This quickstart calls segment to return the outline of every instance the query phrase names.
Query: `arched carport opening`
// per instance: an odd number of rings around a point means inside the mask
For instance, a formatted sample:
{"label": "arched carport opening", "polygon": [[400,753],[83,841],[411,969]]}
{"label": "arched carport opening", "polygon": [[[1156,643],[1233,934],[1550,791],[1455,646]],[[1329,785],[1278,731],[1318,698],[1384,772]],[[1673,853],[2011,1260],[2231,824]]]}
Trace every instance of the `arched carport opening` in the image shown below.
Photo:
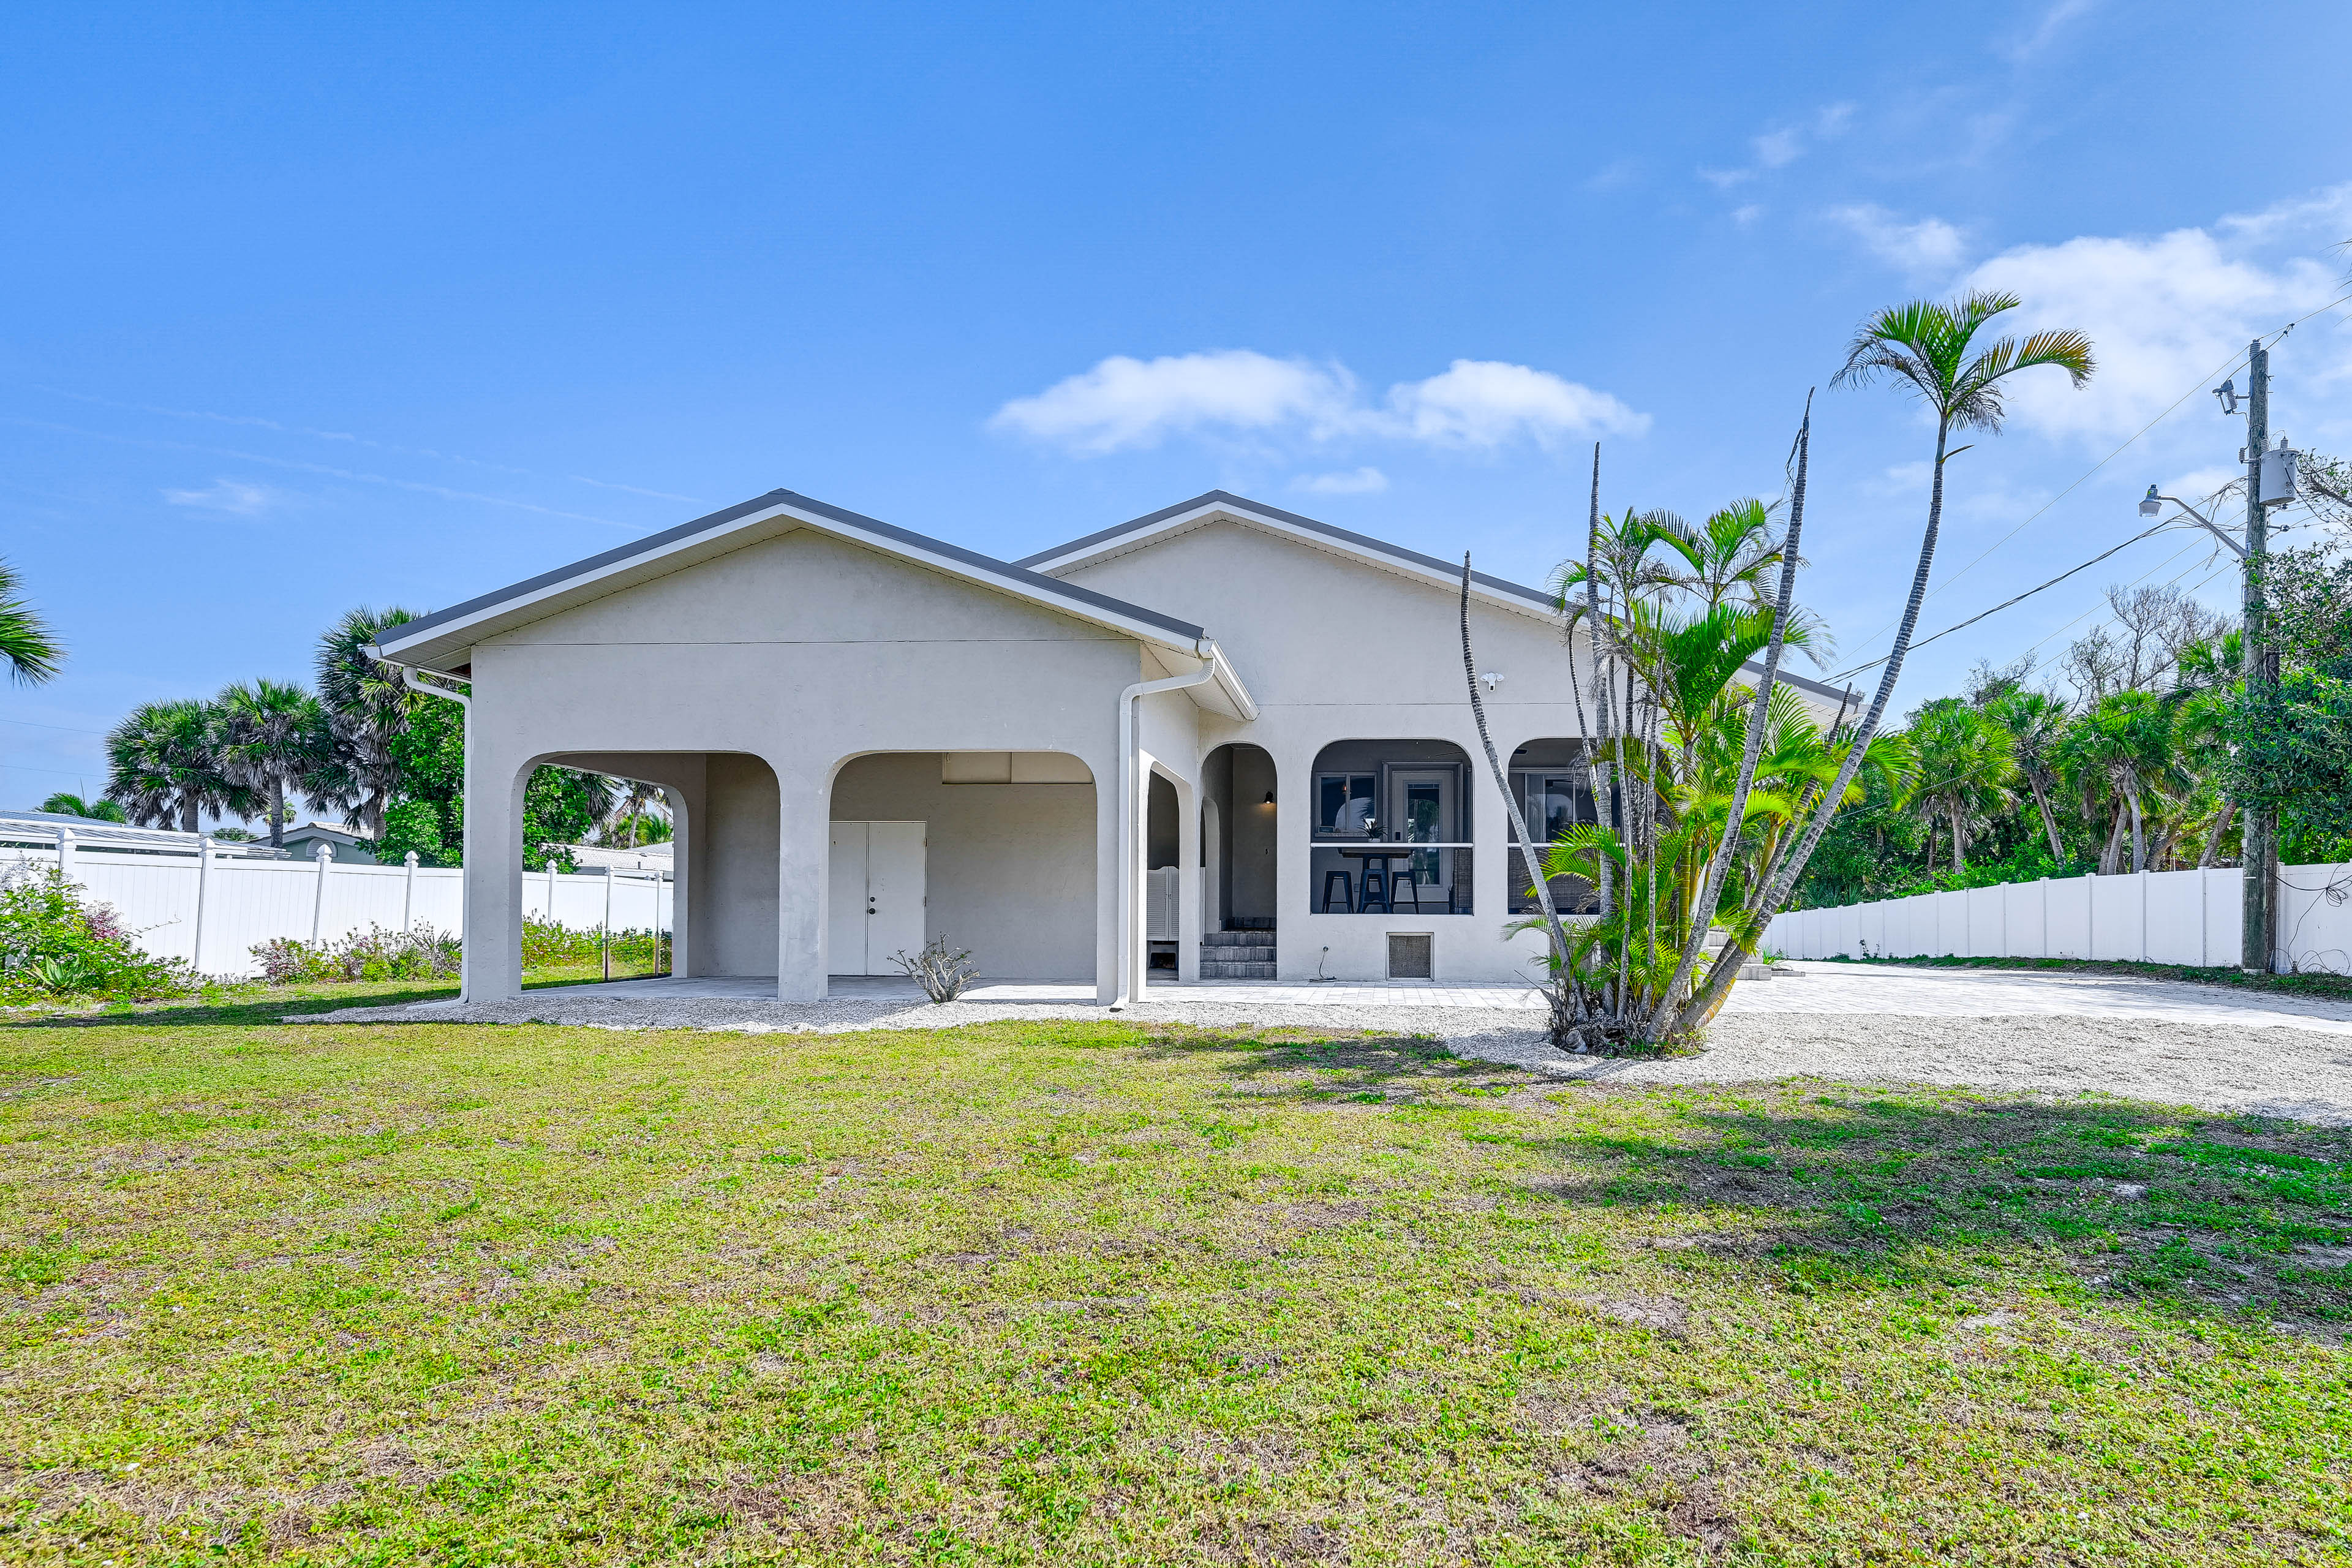
{"label": "arched carport opening", "polygon": [[551,753],[534,760],[517,784],[517,820],[520,820],[520,794],[533,767],[551,764],[657,784],[663,791],[674,822],[667,973],[674,976],[772,982],[777,973],[782,798],[776,773],[761,757],[740,752],[582,752]]}
{"label": "arched carport opening", "polygon": [[1064,752],[877,752],[848,758],[835,768],[830,795],[824,933],[827,973],[836,987],[900,973],[890,960],[935,938],[971,952],[983,980],[1094,982],[1097,969],[1097,788],[1086,763]]}

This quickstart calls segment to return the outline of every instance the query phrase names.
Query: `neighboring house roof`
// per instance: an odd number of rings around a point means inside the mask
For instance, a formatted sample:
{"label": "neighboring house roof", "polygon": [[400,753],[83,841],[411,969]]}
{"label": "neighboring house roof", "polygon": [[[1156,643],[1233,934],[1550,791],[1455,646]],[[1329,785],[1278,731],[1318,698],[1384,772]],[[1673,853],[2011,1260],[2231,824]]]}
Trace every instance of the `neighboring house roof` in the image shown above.
{"label": "neighboring house roof", "polygon": [[633,848],[583,845],[562,846],[572,854],[574,864],[583,867],[611,867],[624,870],[670,871],[675,865],[674,841],[662,841]]}
{"label": "neighboring house roof", "polygon": [[[1072,570],[1157,542],[1217,521],[1231,519],[1458,593],[1461,577],[1460,565],[1215,489],[1188,500],[1021,559],[1016,565],[1050,575]],[[1523,612],[1557,617],[1554,595],[1473,570],[1473,596]],[[1793,674],[1784,663],[1777,678],[1828,705],[1851,700],[1858,712],[1861,694]],[[1760,677],[1761,665],[1750,662],[1747,669]]]}
{"label": "neighboring house roof", "polygon": [[330,825],[314,820],[287,826],[280,835],[282,839],[331,840],[360,847],[373,847],[373,840],[349,825]]}
{"label": "neighboring house roof", "polygon": [[[1199,626],[782,489],[390,628],[379,640],[380,654],[393,663],[451,673],[466,664],[472,644],[486,637],[729,551],[793,526],[805,526],[1138,638],[1190,658],[1213,658],[1213,643]],[[1227,663],[1218,658],[1218,683],[1241,717],[1254,716],[1255,705]]]}

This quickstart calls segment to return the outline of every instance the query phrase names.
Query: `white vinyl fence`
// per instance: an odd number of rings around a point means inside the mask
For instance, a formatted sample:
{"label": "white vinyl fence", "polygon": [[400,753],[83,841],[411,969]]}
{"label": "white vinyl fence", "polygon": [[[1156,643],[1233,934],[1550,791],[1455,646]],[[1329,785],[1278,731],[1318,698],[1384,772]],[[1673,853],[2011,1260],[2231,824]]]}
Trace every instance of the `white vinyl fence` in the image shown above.
{"label": "white vinyl fence", "polygon": [[[1768,927],[1764,948],[1792,958],[1943,956],[2089,958],[2211,967],[2238,965],[2242,951],[2241,871],[2235,868],[2045,880],[1782,913]],[[2276,968],[2286,972],[2352,973],[2352,866],[2298,866],[2280,868]]]}
{"label": "white vinyl fence", "polygon": [[[329,942],[374,926],[395,931],[428,927],[442,934],[463,935],[462,870],[404,865],[380,865],[250,857],[240,844],[197,848],[171,843],[184,834],[125,834],[110,847],[106,837],[84,833],[45,846],[18,843],[0,850],[0,869],[16,875],[61,866],[92,900],[111,906],[141,948],[158,957],[184,959],[205,974],[240,978],[259,973],[250,949],[277,938]],[[673,885],[658,871],[599,868],[586,873],[524,872],[523,915],[583,931],[671,930]]]}

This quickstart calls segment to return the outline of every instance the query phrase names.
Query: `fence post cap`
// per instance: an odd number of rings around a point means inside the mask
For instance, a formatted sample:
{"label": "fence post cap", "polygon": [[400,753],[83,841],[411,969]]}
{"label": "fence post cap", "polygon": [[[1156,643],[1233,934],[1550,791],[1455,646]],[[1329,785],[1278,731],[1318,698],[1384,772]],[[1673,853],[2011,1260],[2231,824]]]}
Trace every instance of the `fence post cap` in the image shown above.
{"label": "fence post cap", "polygon": [[418,853],[413,849],[405,852],[404,856],[404,863],[410,868],[415,868],[421,862]]}
{"label": "fence post cap", "polygon": [[331,843],[322,840],[315,845],[312,852],[314,859],[324,860],[332,858],[333,847]]}

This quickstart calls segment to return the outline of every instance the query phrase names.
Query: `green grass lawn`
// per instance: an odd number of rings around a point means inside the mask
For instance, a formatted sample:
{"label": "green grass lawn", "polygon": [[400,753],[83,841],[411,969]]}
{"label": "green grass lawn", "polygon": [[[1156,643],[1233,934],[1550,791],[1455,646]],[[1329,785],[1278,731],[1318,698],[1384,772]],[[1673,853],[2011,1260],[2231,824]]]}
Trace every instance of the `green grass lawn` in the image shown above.
{"label": "green grass lawn", "polygon": [[[1399,1040],[1223,1037],[1090,1024],[810,1037],[441,1026],[279,1025],[280,999],[0,1027],[0,1562],[1212,1563],[2259,1563],[2352,1562],[2351,1141],[2338,1133],[2138,1105],[1796,1085],[1711,1090],[1564,1088]],[[328,1001],[385,1000],[398,988],[336,987]]]}

